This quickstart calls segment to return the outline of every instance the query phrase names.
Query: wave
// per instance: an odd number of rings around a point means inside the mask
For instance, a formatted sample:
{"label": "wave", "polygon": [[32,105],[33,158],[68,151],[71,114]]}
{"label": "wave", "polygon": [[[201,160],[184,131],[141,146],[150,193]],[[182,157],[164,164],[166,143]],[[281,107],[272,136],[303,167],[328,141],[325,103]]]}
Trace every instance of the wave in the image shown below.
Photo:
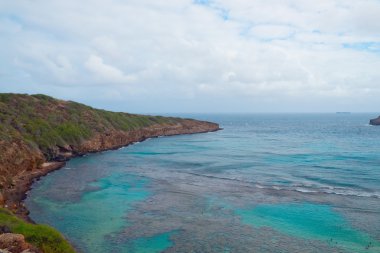
{"label": "wave", "polygon": [[363,188],[359,189],[352,189],[352,188],[326,185],[322,184],[308,183],[307,182],[303,183],[288,185],[269,185],[248,180],[237,177],[225,176],[226,177],[206,174],[202,174],[191,172],[182,172],[194,176],[203,177],[213,179],[223,180],[234,181],[242,183],[250,184],[259,189],[265,189],[283,191],[283,190],[290,191],[294,191],[307,194],[307,193],[316,194],[331,194],[347,196],[363,197],[378,198],[380,199],[380,191],[372,191],[368,189]]}
{"label": "wave", "polygon": [[282,186],[276,185],[268,186],[260,184],[255,184],[255,187],[261,189],[269,189],[281,191],[281,190],[294,191],[302,193],[331,194],[347,196],[364,197],[376,198],[380,198],[380,192],[376,191],[372,192],[368,191],[363,191],[345,188],[339,187],[325,186],[327,187],[312,187],[304,185],[302,186]]}
{"label": "wave", "polygon": [[341,195],[348,196],[367,197],[380,198],[380,192],[369,192],[361,191],[350,189],[335,189],[331,190],[327,189],[326,190],[322,190],[323,193]]}

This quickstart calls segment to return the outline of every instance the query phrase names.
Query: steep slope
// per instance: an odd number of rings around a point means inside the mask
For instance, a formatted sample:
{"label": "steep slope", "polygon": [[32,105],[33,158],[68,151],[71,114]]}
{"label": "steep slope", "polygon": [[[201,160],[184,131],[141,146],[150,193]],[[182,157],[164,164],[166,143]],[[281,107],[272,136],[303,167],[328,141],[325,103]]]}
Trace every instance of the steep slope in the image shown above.
{"label": "steep slope", "polygon": [[219,129],[218,124],[202,121],[169,117],[139,115],[117,112],[112,112],[96,109],[76,102],[59,100],[45,95],[0,94],[0,205],[5,204],[13,211],[21,213],[25,212],[21,202],[33,179],[45,174],[52,170],[62,166],[63,162],[71,157],[87,153],[116,148],[151,137],[215,131]]}

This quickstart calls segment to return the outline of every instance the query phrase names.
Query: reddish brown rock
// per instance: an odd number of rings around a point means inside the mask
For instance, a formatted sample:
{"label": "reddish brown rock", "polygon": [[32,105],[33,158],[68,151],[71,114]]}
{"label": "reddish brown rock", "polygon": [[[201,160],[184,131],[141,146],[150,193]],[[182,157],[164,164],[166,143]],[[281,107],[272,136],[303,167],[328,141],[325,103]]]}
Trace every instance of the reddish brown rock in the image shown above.
{"label": "reddish brown rock", "polygon": [[156,137],[161,136],[169,136],[173,135],[186,134],[201,133],[215,131],[219,130],[219,125],[214,123],[197,121],[191,120],[183,120],[182,122],[174,125],[168,125],[159,124],[137,130],[129,131],[118,131],[116,130],[105,133],[99,133],[94,136],[88,140],[81,143],[81,145],[73,147],[73,151],[78,153],[82,153],[95,152],[110,149],[114,149],[120,147],[125,146],[138,141],[142,141],[148,138]]}
{"label": "reddish brown rock", "polygon": [[2,192],[0,190],[0,207],[3,207],[5,203],[5,199]]}
{"label": "reddish brown rock", "polygon": [[14,187],[15,185],[14,179],[16,175],[28,174],[30,171],[38,169],[43,162],[45,158],[41,151],[36,147],[27,144],[21,140],[11,141],[1,140],[0,138],[0,153],[2,154],[0,157],[0,188],[6,189]]}
{"label": "reddish brown rock", "polygon": [[6,251],[13,253],[20,253],[24,252],[35,253],[41,252],[38,250],[30,244],[26,242],[24,236],[20,234],[4,233],[5,234],[0,234],[0,249]]}

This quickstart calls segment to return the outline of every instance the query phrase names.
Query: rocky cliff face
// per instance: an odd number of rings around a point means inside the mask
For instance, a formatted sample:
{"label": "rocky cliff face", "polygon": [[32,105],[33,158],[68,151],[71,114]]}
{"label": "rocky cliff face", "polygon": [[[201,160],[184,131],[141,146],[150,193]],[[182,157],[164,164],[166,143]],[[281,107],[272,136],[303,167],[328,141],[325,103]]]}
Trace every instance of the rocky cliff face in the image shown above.
{"label": "rocky cliff face", "polygon": [[370,121],[370,125],[380,125],[380,115],[379,117],[375,119],[371,119]]}
{"label": "rocky cliff face", "polygon": [[[23,140],[9,141],[0,140],[0,207],[6,205],[8,199],[22,199],[23,197],[21,192],[15,189],[21,188],[20,180],[27,178],[36,171],[38,171],[45,160],[44,156],[41,151],[27,144]],[[17,191],[17,197],[9,196],[16,194]]]}
{"label": "rocky cliff face", "polygon": [[28,144],[21,140],[17,140],[11,141],[0,140],[0,154],[1,152],[0,161],[0,186],[5,187],[14,186],[15,182],[13,182],[13,179],[16,174],[21,174],[38,169],[41,166],[45,159],[43,153],[39,149],[32,146]]}
{"label": "rocky cliff face", "polygon": [[91,138],[78,145],[74,145],[63,147],[59,147],[55,156],[63,160],[74,155],[82,154],[92,152],[96,152],[109,149],[113,149],[128,145],[132,143],[154,137],[163,136],[167,136],[183,134],[188,134],[210,132],[219,130],[219,125],[217,124],[208,122],[191,120],[184,120],[176,124],[158,124],[136,130],[126,131],[115,130],[102,133],[98,133]]}

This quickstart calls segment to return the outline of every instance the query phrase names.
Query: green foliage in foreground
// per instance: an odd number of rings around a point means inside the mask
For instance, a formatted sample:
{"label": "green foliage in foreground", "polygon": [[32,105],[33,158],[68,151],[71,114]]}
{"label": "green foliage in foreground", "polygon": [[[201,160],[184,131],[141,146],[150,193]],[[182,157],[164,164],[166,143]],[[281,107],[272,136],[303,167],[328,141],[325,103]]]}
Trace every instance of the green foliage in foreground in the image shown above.
{"label": "green foliage in foreground", "polygon": [[4,209],[0,208],[0,225],[4,225],[10,228],[13,233],[21,234],[25,236],[26,241],[42,250],[45,253],[75,253],[75,251],[72,247],[64,238],[59,232],[52,228],[46,225],[37,225],[28,223],[12,214],[8,211]]}
{"label": "green foliage in foreground", "polygon": [[54,146],[76,145],[89,138],[96,133],[117,130],[127,131],[150,126],[154,124],[173,124],[181,120],[176,118],[143,115],[139,115],[117,112],[112,112],[96,109],[76,102],[59,100],[53,98],[45,95],[28,95],[22,94],[0,93],[0,139],[11,141],[17,139],[21,139],[42,150],[45,154],[49,154],[49,149],[56,147]]}

